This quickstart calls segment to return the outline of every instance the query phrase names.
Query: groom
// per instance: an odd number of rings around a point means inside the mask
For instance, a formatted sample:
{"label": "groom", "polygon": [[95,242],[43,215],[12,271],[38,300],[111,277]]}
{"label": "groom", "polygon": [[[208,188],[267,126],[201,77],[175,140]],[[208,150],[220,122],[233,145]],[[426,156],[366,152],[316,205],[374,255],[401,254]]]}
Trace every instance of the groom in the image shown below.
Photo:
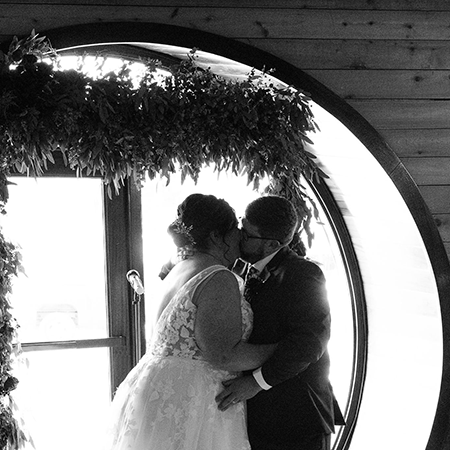
{"label": "groom", "polygon": [[256,344],[279,343],[275,353],[263,366],[251,373],[227,382],[224,391],[216,398],[220,409],[224,410],[237,401],[247,400],[248,432],[252,450],[328,450],[330,446],[330,436],[334,431],[334,424],[343,424],[343,418],[334,396],[328,377],[330,363],[327,348],[330,335],[330,314],[323,273],[318,266],[293,252],[288,246],[298,228],[298,218],[293,205],[286,199],[276,196],[260,197],[248,205],[242,223],[242,238],[241,247],[242,257],[251,264],[259,273],[251,286],[248,282],[248,294],[254,314],[254,326],[248,343]]}

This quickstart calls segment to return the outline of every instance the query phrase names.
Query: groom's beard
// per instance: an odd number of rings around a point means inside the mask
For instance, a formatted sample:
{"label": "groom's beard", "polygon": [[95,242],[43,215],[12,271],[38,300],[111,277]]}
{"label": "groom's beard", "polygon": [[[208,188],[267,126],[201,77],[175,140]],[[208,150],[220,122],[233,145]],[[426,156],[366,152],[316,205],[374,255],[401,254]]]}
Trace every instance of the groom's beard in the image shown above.
{"label": "groom's beard", "polygon": [[263,253],[263,248],[259,247],[253,251],[251,252],[247,252],[241,247],[241,258],[245,261],[253,264],[262,259],[266,256],[264,252]]}

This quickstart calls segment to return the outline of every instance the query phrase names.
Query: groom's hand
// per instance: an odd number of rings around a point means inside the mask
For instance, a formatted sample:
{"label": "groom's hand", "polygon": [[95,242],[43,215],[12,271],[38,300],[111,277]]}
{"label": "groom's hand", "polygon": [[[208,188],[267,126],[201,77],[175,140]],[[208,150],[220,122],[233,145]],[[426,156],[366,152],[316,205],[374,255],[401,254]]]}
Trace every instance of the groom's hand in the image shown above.
{"label": "groom's hand", "polygon": [[250,375],[228,380],[222,383],[226,387],[221,393],[216,396],[216,402],[218,405],[219,410],[224,411],[233,405],[239,402],[244,401],[253,397],[262,390],[252,375]]}

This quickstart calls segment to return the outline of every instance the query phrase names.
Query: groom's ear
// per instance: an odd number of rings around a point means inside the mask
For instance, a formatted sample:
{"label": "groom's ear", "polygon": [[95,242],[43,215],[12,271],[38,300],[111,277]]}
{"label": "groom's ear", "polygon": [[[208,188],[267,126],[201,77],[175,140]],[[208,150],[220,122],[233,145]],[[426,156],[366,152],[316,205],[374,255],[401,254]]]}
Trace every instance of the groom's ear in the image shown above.
{"label": "groom's ear", "polygon": [[281,244],[278,240],[272,239],[274,240],[270,240],[266,241],[267,243],[268,248],[272,251],[270,252],[274,252],[283,246]]}

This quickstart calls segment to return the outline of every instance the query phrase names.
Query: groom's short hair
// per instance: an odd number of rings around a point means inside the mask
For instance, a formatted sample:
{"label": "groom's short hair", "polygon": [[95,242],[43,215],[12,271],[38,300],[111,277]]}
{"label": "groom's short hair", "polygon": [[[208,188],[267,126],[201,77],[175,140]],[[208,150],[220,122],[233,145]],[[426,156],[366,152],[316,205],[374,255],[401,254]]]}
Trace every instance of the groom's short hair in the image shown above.
{"label": "groom's short hair", "polygon": [[298,228],[299,221],[297,212],[292,203],[287,199],[281,196],[267,195],[259,198],[251,202],[247,207],[245,211],[245,217],[252,225],[257,227],[260,234],[265,237],[271,237],[279,241],[283,244],[289,244]]}

